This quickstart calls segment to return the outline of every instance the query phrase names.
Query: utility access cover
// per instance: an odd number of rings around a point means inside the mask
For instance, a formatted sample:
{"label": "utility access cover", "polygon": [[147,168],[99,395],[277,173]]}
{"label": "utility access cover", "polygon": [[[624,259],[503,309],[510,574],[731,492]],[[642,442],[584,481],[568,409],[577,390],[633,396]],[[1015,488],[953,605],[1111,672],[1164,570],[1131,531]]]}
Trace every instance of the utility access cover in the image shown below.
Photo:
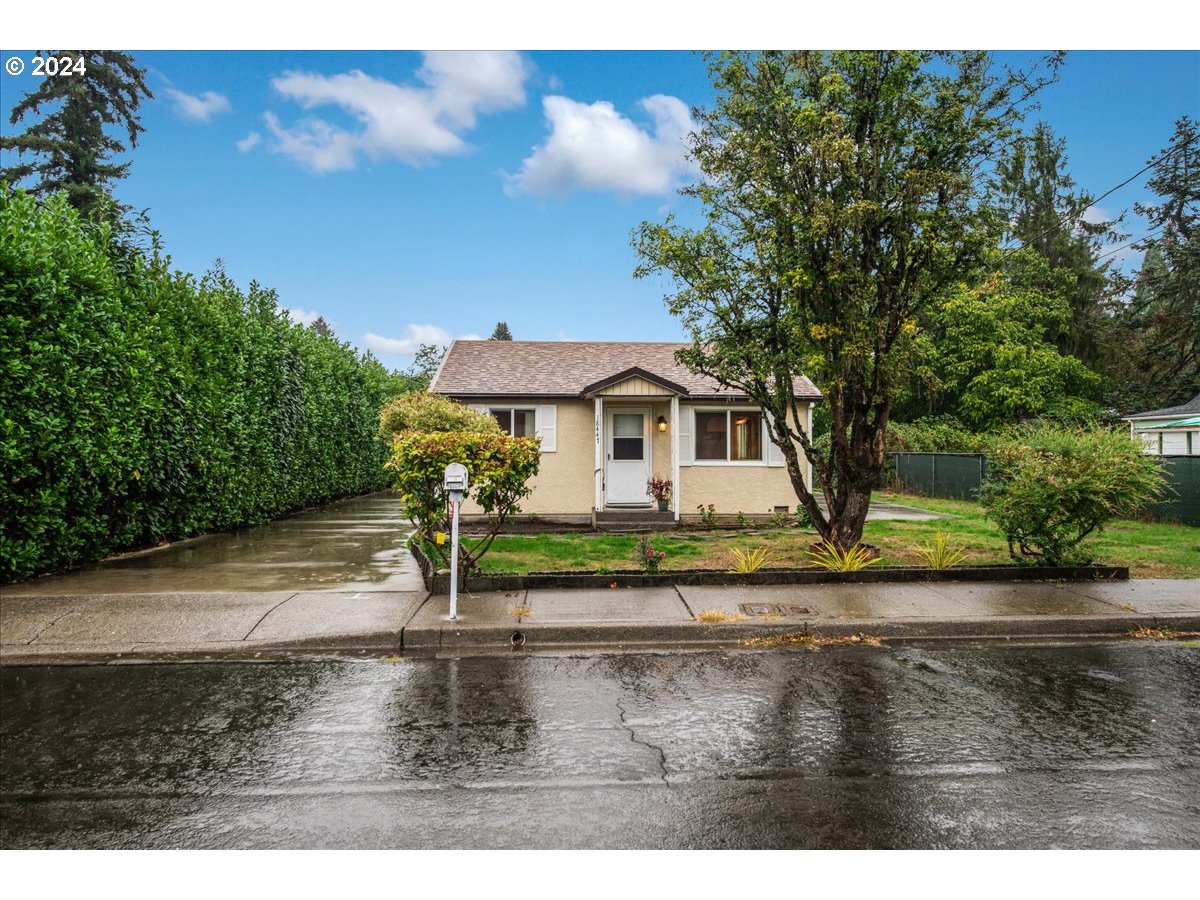
{"label": "utility access cover", "polygon": [[799,617],[811,614],[811,609],[803,606],[779,604],[745,603],[739,605],[739,609],[742,614],[749,616],[768,616]]}

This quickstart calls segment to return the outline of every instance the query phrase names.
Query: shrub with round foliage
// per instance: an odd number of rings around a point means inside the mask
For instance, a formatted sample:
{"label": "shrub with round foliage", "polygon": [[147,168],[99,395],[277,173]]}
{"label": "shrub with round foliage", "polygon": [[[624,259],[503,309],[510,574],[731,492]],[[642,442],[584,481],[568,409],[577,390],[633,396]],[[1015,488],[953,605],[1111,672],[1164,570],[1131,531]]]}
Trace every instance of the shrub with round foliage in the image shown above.
{"label": "shrub with round foliage", "polygon": [[985,514],[1001,528],[1008,540],[1011,555],[1018,560],[1054,565],[1086,564],[1094,558],[1080,543],[1114,519],[1136,514],[1158,496],[1165,482],[1158,462],[1148,455],[1123,431],[1065,429],[1051,425],[1018,429],[991,446],[988,477],[980,492]]}
{"label": "shrub with round foliage", "polygon": [[500,427],[491,415],[478,411],[442,395],[425,392],[412,392],[399,397],[384,407],[380,417],[380,435],[389,439],[400,432],[417,431],[428,433],[447,432],[501,433]]}
{"label": "shrub with round foliage", "polygon": [[496,431],[453,431],[431,432],[408,430],[397,433],[394,438],[392,456],[387,465],[407,516],[416,523],[418,534],[427,548],[432,548],[446,566],[450,565],[449,544],[436,543],[436,533],[448,531],[448,499],[443,489],[444,470],[451,462],[465,465],[469,474],[468,499],[473,500],[489,518],[483,537],[474,542],[460,541],[459,567],[464,574],[474,570],[502,527],[519,509],[519,501],[530,494],[533,488],[527,482],[539,471],[539,441],[535,438],[510,436]]}

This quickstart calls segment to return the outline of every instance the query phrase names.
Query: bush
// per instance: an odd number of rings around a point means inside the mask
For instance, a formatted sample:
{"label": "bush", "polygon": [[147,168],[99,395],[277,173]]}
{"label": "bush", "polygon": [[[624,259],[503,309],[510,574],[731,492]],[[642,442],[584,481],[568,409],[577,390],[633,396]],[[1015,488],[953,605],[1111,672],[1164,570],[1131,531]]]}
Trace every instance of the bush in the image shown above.
{"label": "bush", "polygon": [[636,542],[631,554],[634,561],[646,574],[658,574],[666,555],[664,551],[658,549],[654,546],[653,537],[646,535],[641,535]]}
{"label": "bush", "polygon": [[396,434],[404,431],[447,432],[502,433],[499,425],[491,415],[470,408],[447,397],[422,391],[405,394],[387,405],[380,415],[379,434],[389,440]]}
{"label": "bush", "polygon": [[533,491],[527,482],[538,471],[540,459],[537,438],[516,438],[497,432],[437,432],[405,431],[395,435],[392,456],[387,465],[407,516],[414,520],[421,539],[434,548],[446,566],[450,565],[450,545],[436,543],[436,532],[448,530],[448,499],[443,490],[444,470],[448,464],[456,462],[465,465],[469,474],[468,498],[473,499],[488,517],[488,526],[483,537],[473,544],[460,540],[459,566],[463,573],[473,571],[505,523],[519,511],[519,501]]}
{"label": "bush", "polygon": [[890,422],[887,429],[886,452],[949,453],[977,453],[982,451],[983,438],[952,417],[921,418],[910,423]]}
{"label": "bush", "polygon": [[1093,556],[1079,544],[1114,518],[1134,515],[1158,496],[1165,482],[1158,463],[1123,431],[1062,429],[1050,425],[1017,430],[991,446],[989,473],[979,497],[986,513],[1005,533],[1013,559],[1056,565],[1090,563]]}
{"label": "bush", "polygon": [[60,195],[40,203],[22,191],[0,186],[0,554],[0,582],[28,577],[171,539],[265,522],[290,510],[386,487],[387,444],[376,435],[380,408],[404,387],[370,356],[359,356],[350,346],[288,321],[273,292],[252,283],[243,293],[219,269],[201,279],[170,270],[170,261],[154,252],[116,254],[110,229],[85,223]]}

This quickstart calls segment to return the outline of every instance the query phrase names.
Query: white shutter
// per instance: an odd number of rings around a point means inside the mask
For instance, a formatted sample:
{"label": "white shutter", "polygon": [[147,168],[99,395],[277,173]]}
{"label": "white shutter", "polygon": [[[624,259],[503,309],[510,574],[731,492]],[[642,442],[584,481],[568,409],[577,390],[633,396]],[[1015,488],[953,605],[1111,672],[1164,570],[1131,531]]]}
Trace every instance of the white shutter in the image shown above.
{"label": "white shutter", "polygon": [[764,426],[767,436],[767,465],[773,467],[782,467],[786,464],[782,449],[774,442],[772,422],[770,414],[764,412]]}
{"label": "white shutter", "polygon": [[694,453],[692,434],[693,434],[693,407],[680,407],[679,414],[679,420],[676,426],[676,432],[678,444],[678,463],[682,466],[692,464]]}
{"label": "white shutter", "polygon": [[556,413],[557,409],[555,405],[537,406],[536,417],[536,434],[541,439],[540,448],[541,452],[556,452]]}

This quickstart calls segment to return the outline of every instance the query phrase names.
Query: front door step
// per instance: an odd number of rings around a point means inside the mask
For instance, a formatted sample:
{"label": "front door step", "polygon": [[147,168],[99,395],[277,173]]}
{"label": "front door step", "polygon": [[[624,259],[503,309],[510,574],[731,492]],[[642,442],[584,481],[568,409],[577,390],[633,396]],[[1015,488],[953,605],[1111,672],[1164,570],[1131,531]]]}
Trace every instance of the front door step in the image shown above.
{"label": "front door step", "polygon": [[621,530],[674,528],[676,524],[673,512],[642,509],[608,509],[595,512],[595,522],[597,530]]}

